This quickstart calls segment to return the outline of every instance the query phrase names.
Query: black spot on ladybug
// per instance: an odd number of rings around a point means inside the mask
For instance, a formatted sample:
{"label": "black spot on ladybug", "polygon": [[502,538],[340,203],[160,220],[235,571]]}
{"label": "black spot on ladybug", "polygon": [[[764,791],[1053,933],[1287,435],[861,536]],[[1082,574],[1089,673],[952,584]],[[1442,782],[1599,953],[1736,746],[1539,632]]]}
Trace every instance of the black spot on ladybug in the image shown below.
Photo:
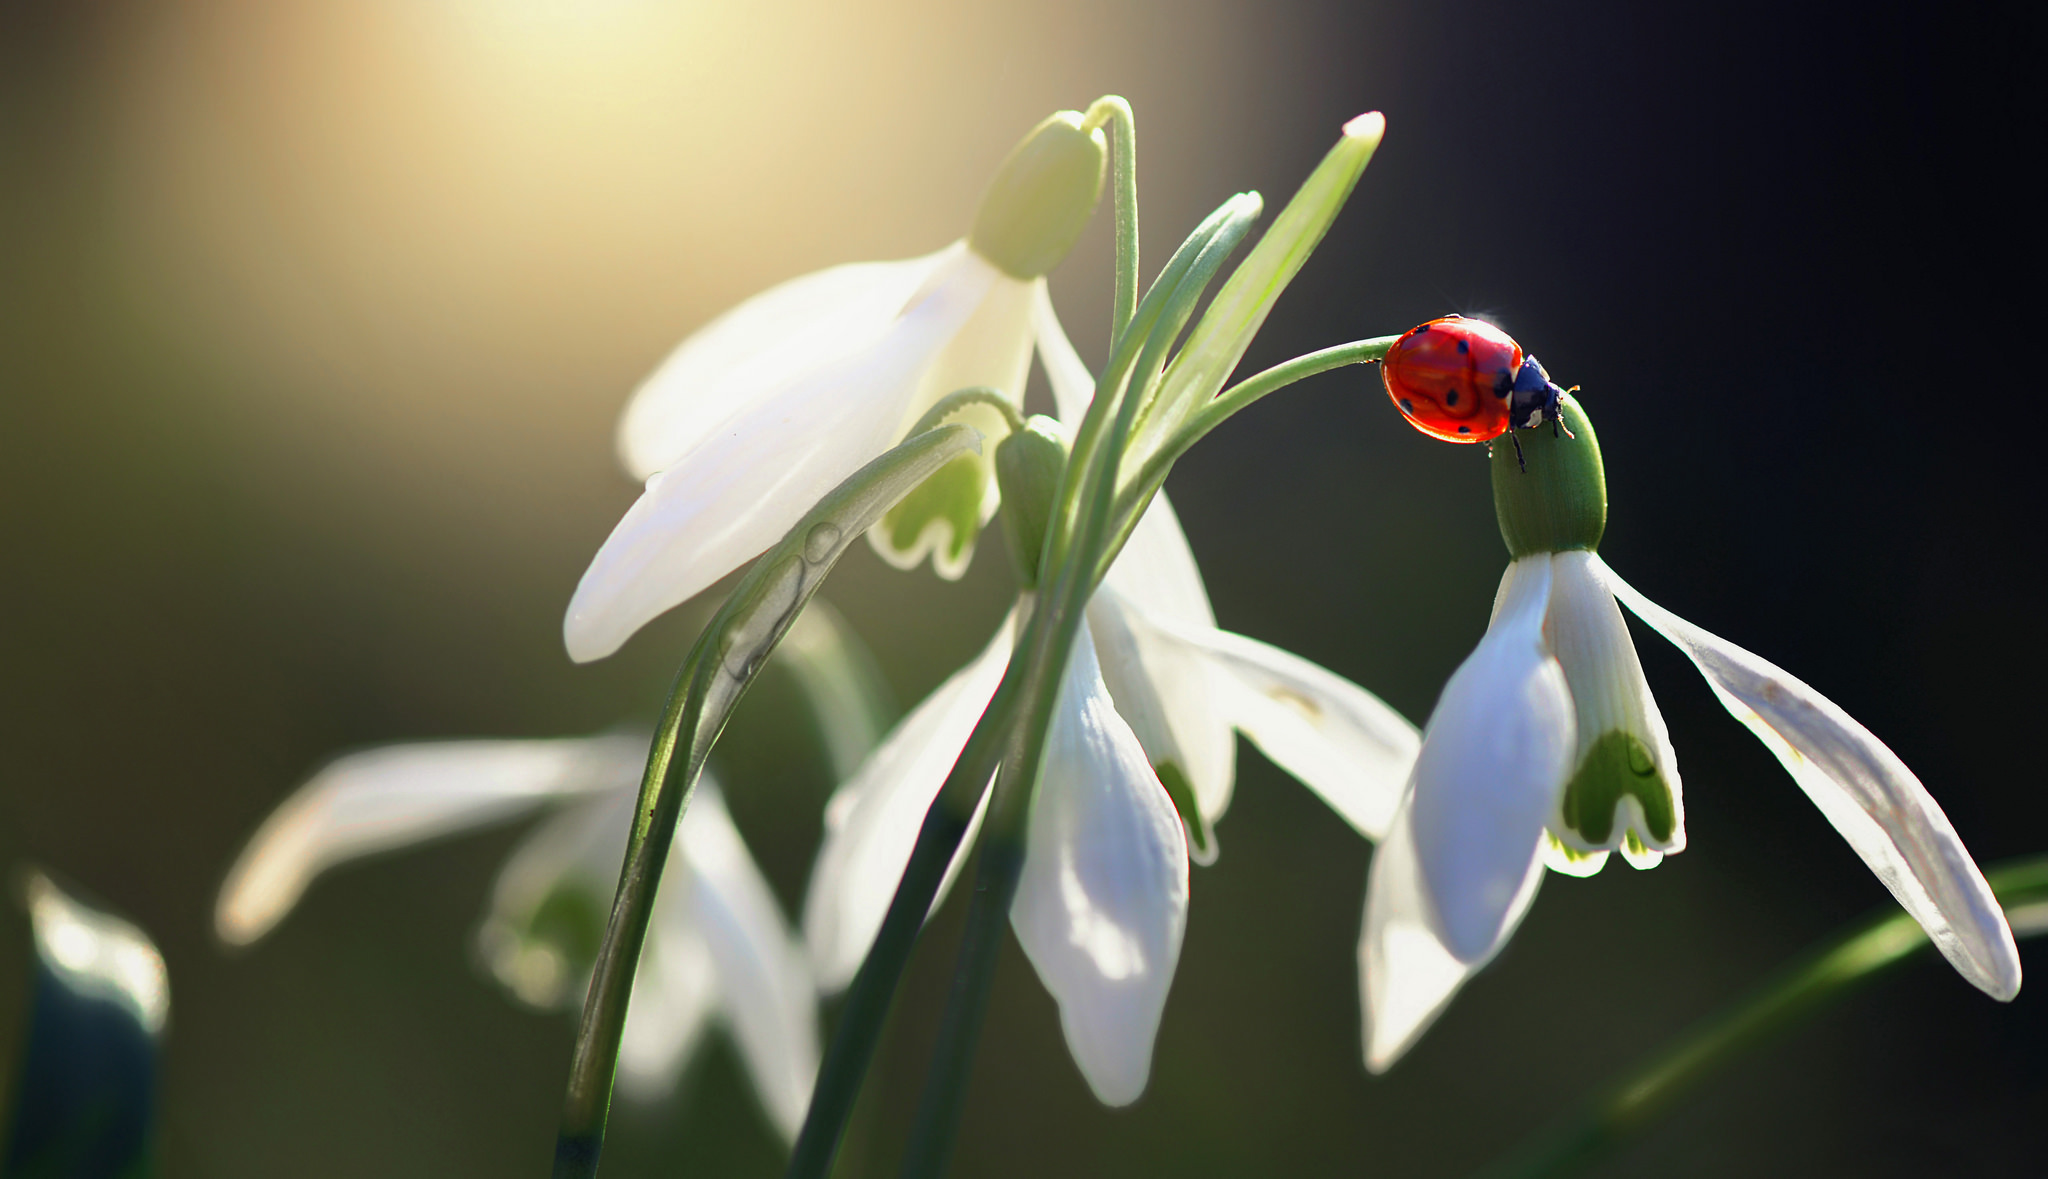
{"label": "black spot on ladybug", "polygon": [[1426,323],[1413,329],[1411,334],[1418,335],[1426,333],[1431,330],[1431,325]]}
{"label": "black spot on ladybug", "polygon": [[1512,376],[1507,370],[1503,370],[1496,375],[1494,383],[1494,392],[1498,398],[1505,399],[1511,394],[1513,380]]}
{"label": "black spot on ladybug", "polygon": [[1412,414],[1414,411],[1414,407],[1410,399],[1403,398],[1398,403],[1401,409],[1405,412]]}
{"label": "black spot on ladybug", "polygon": [[1463,354],[1469,353],[1469,342],[1463,339],[1459,339],[1456,344],[1458,353]]}
{"label": "black spot on ladybug", "polygon": [[1458,427],[1458,433],[1463,434],[1469,434],[1471,431],[1471,427],[1462,425]]}
{"label": "black spot on ladybug", "polygon": [[1450,390],[1446,392],[1444,400],[1447,407],[1454,407],[1458,405],[1459,399],[1458,391]]}

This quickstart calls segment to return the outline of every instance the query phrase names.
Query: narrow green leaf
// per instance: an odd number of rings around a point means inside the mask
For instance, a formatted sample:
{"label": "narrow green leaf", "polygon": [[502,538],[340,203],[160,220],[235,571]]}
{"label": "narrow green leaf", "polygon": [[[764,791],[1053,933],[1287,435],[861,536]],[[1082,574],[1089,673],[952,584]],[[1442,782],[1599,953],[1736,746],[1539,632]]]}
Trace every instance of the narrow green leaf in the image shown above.
{"label": "narrow green leaf", "polygon": [[1374,113],[1359,116],[1346,124],[1340,139],[1288,203],[1252,251],[1221,288],[1166,374],[1156,432],[1149,430],[1140,457],[1172,431],[1187,414],[1214,395],[1237,364],[1280,295],[1322,239],[1375,152],[1384,130],[1384,119]]}
{"label": "narrow green leaf", "polygon": [[[1569,1118],[1481,1172],[1485,1179],[1534,1179],[1575,1173],[1651,1124],[1686,1093],[1724,1067],[1889,966],[1912,957],[1932,945],[1911,915],[1888,903],[1874,915],[1813,950],[1743,1000],[1693,1026]],[[2048,854],[1996,864],[1984,874],[2018,938],[2048,933]]]}

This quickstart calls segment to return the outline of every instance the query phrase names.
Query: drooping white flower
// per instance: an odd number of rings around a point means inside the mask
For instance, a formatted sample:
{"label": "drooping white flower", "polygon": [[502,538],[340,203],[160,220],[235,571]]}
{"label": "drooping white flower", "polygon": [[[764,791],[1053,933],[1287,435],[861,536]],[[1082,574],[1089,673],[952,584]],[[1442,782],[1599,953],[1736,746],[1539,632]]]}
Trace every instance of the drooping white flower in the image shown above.
{"label": "drooping white flower", "polygon": [[2018,993],[2022,970],[2004,914],[1956,832],[1924,786],[1892,751],[1833,702],[1771,663],[1670,613],[1624,582],[1594,551],[1604,527],[1606,498],[1597,437],[1576,403],[1565,399],[1565,421],[1577,438],[1525,435],[1526,474],[1504,450],[1495,459],[1495,486],[1504,536],[1515,558],[1503,578],[1489,631],[1441,693],[1391,831],[1374,856],[1359,950],[1367,1064],[1384,1071],[1422,1034],[1464,981],[1498,952],[1528,909],[1547,866],[1570,876],[1597,873],[1614,850],[1642,869],[1685,847],[1684,812],[1674,752],[1617,602],[1685,652],[1727,710],[1758,736],[1964,978],[2001,1001]]}
{"label": "drooping white flower", "polygon": [[[1142,1093],[1185,922],[1188,860],[1215,858],[1214,823],[1227,808],[1234,778],[1235,732],[1242,732],[1370,838],[1386,832],[1420,739],[1413,726],[1377,698],[1327,670],[1265,643],[1219,630],[1185,537],[1163,493],[1153,502],[1091,602],[1066,671],[1027,828],[1025,861],[1011,915],[1013,929],[1060,1008],[1069,1049],[1099,1100],[1126,1105]],[[833,991],[849,983],[877,933],[927,812],[1008,666],[1024,602],[985,649],[909,714],[830,800],[826,835],[807,893],[804,930],[821,986]],[[1045,307],[1039,345],[1062,415],[1073,421],[1084,410],[1093,382]]]}
{"label": "drooping white flower", "polygon": [[[484,958],[497,978],[520,999],[536,1006],[578,1009],[617,881],[648,747],[645,738],[615,735],[581,739],[452,741],[389,746],[345,756],[327,765],[271,814],[230,872],[216,905],[215,930],[229,944],[253,943],[283,918],[316,874],[348,860],[515,818],[552,803],[562,805],[520,843],[499,875],[478,939]],[[729,1026],[764,1108],[781,1134],[793,1139],[803,1117],[818,1064],[815,988],[803,952],[730,818],[716,784],[706,775],[678,828],[642,952],[621,1044],[618,1083],[625,1094],[645,1101],[666,1097],[714,1017]]]}
{"label": "drooping white flower", "polygon": [[[568,652],[578,662],[604,658],[652,618],[698,593],[770,546],[841,480],[891,447],[936,401],[961,388],[986,386],[1019,405],[1033,344],[1034,308],[1047,303],[1044,275],[1064,256],[1095,206],[1102,185],[1105,139],[1064,111],[1034,129],[1005,162],[985,198],[970,236],[930,255],[905,261],[840,266],[786,282],[734,308],[686,340],[635,394],[619,425],[619,448],[624,465],[647,486],[601,548],[576,589],[563,626]],[[996,487],[986,458],[963,455],[868,533],[871,543],[890,562],[911,569],[929,555],[942,577],[964,573],[978,529],[997,509]],[[1001,414],[983,405],[957,417],[1000,438]]]}

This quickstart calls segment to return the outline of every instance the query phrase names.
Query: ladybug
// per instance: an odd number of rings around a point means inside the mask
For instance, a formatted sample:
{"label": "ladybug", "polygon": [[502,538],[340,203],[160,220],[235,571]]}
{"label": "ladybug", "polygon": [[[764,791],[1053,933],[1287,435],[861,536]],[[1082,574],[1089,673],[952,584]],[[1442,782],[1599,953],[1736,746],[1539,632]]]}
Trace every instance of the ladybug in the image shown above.
{"label": "ladybug", "polygon": [[1485,443],[1519,428],[1534,428],[1546,420],[1561,428],[1560,399],[1567,392],[1551,381],[1539,362],[1499,328],[1479,320],[1452,315],[1425,322],[1400,336],[1383,357],[1381,372],[1388,395],[1413,427],[1431,436],[1455,443]]}

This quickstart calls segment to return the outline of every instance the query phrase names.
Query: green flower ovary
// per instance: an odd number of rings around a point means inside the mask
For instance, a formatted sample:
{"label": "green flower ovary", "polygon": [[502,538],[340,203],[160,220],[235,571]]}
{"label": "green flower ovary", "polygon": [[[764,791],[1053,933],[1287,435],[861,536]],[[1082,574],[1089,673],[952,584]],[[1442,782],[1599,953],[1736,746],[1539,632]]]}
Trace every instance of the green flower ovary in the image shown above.
{"label": "green flower ovary", "polygon": [[1581,406],[1569,395],[1559,403],[1564,433],[1546,425],[1518,431],[1516,439],[1496,439],[1492,444],[1491,470],[1498,524],[1511,555],[1517,559],[1538,553],[1597,549],[1606,524],[1607,506],[1604,465],[1597,437]]}
{"label": "green flower ovary", "polygon": [[1023,429],[1012,433],[995,448],[995,465],[1001,496],[1006,536],[1021,587],[1029,590],[1037,587],[1042,548],[1067,459],[1067,445],[1061,425],[1054,419],[1033,414]]}
{"label": "green flower ovary", "polygon": [[981,202],[969,240],[971,248],[1013,278],[1029,280],[1049,272],[1067,255],[1090,218],[1101,194],[1108,160],[1106,138],[1099,129],[1083,130],[1082,116],[1075,112],[1058,112],[1034,128],[1004,161]]}
{"label": "green flower ovary", "polygon": [[1604,733],[1589,749],[1565,789],[1561,807],[1562,823],[1589,847],[1604,847],[1613,841],[1616,816],[1625,798],[1634,797],[1642,814],[1641,842],[1653,848],[1669,846],[1676,829],[1676,810],[1670,789],[1657,769],[1650,749],[1632,734],[1617,730]]}

